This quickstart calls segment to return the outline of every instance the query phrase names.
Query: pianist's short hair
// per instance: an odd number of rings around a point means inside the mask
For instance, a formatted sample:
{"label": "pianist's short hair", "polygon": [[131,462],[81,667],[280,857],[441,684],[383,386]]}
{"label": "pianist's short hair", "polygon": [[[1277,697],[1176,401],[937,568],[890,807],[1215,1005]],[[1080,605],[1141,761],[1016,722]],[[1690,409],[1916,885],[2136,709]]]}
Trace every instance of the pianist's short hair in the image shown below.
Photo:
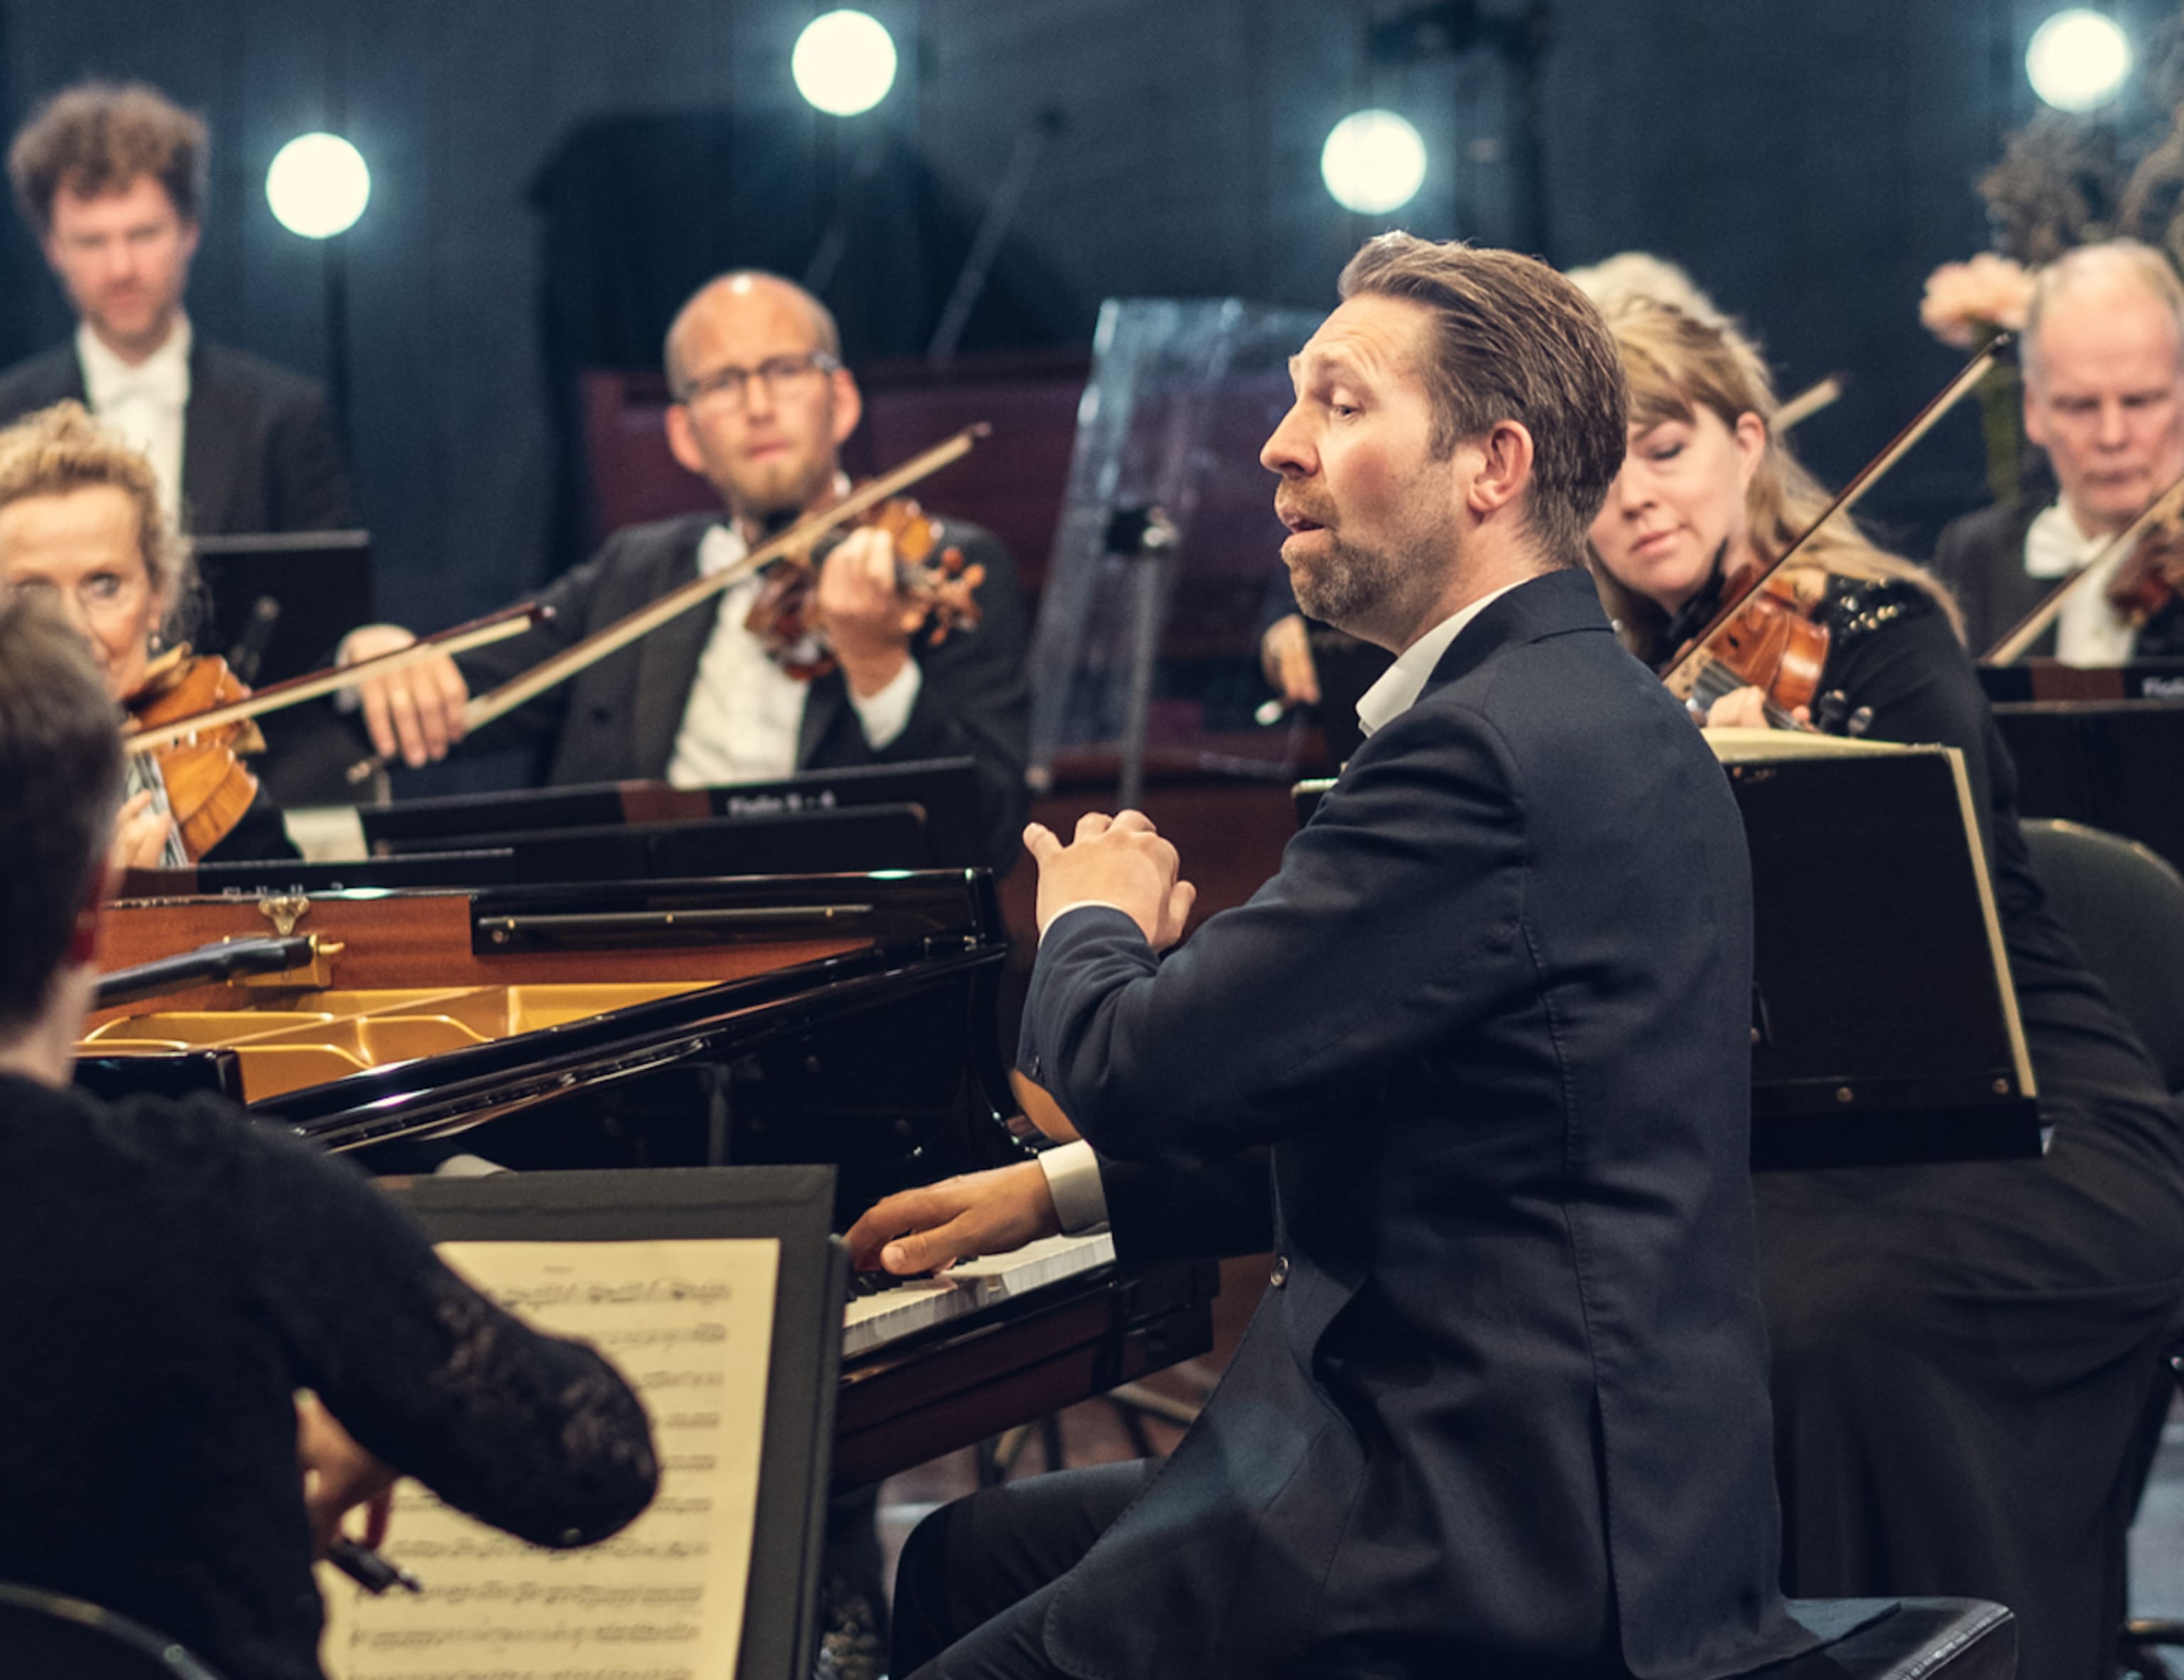
{"label": "pianist's short hair", "polygon": [[9,790],[0,804],[0,922],[8,931],[0,940],[0,1035],[10,1035],[37,1018],[70,944],[77,920],[103,869],[122,779],[120,718],[91,655],[73,628],[42,600],[0,596],[0,784]]}
{"label": "pianist's short hair", "polygon": [[1544,560],[1563,567],[1582,564],[1589,528],[1622,466],[1627,444],[1625,383],[1616,348],[1598,309],[1568,280],[1538,260],[1512,252],[1388,232],[1365,243],[1340,276],[1340,296],[1384,295],[1423,304],[1433,316],[1424,373],[1435,411],[1433,447],[1444,456],[1461,444],[1483,438],[1498,421],[1514,419],[1530,433],[1535,454],[1526,506],[1527,524]]}
{"label": "pianist's short hair", "polygon": [[72,86],[43,100],[14,139],[8,155],[8,167],[19,211],[41,240],[50,232],[53,199],[62,187],[86,198],[124,191],[140,176],[149,176],[164,189],[177,214],[186,221],[198,221],[208,193],[209,132],[203,121],[148,84],[90,81]]}
{"label": "pianist's short hair", "polygon": [[187,629],[196,604],[197,578],[188,543],[171,527],[161,508],[157,479],[147,458],[119,437],[99,425],[81,404],[66,399],[0,430],[0,509],[29,498],[102,486],[120,489],[129,498],[137,513],[140,550],[160,610],[162,626],[170,635]]}

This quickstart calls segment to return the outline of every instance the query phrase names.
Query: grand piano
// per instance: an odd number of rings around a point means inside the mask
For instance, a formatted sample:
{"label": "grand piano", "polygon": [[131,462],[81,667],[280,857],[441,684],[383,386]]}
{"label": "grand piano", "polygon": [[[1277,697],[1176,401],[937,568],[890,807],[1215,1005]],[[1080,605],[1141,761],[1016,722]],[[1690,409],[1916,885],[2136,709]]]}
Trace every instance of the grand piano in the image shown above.
{"label": "grand piano", "polygon": [[[478,888],[376,887],[369,863],[342,868],[342,890],[304,890],[326,867],[276,865],[255,890],[131,896],[109,907],[102,962],[109,974],[209,946],[223,977],[153,980],[157,994],[98,1008],[80,1048],[79,1082],[99,1091],[212,1089],[382,1175],[430,1174],[460,1157],[515,1170],[829,1161],[838,1166],[838,1227],[892,1190],[1027,1157],[1003,1120],[1006,1080],[993,1026],[994,988],[1007,946],[989,877],[964,869]],[[1089,1250],[1013,1279],[989,1275],[849,1309],[889,1321],[872,1348],[846,1362],[838,1409],[836,1484],[857,1486],[1203,1351],[1211,1342],[1211,1266],[1127,1270]],[[218,959],[276,940],[266,972]]]}

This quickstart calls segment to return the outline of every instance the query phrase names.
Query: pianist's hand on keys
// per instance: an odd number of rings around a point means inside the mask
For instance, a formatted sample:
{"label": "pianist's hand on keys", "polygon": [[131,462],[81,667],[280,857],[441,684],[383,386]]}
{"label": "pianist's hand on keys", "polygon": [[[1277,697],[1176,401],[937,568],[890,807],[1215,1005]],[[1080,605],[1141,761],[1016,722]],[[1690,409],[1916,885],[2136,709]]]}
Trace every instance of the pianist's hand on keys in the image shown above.
{"label": "pianist's hand on keys", "polygon": [[1028,1162],[959,1177],[889,1196],[866,1213],[845,1235],[855,1270],[883,1270],[900,1275],[932,1271],[972,1255],[1000,1255],[1060,1232],[1060,1224],[1042,1168],[1035,1162]]}

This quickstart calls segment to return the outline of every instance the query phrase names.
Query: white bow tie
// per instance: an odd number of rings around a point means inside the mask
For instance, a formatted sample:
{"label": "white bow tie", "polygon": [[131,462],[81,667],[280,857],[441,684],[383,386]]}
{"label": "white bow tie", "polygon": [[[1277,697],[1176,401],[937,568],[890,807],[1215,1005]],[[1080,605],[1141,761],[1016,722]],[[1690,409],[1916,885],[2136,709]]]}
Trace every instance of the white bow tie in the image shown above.
{"label": "white bow tie", "polygon": [[105,386],[100,393],[102,406],[141,399],[176,410],[186,405],[190,389],[187,364],[180,358],[156,356],[150,360],[101,382]]}

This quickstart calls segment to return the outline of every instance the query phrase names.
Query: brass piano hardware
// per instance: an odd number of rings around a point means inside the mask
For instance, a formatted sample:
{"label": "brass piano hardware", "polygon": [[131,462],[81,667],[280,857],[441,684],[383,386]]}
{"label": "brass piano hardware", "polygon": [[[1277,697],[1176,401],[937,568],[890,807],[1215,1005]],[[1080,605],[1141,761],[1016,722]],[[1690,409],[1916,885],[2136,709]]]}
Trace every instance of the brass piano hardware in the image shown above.
{"label": "brass piano hardware", "polygon": [[493,943],[505,944],[517,934],[652,932],[677,929],[704,930],[722,928],[767,927],[804,920],[828,922],[873,913],[876,907],[867,902],[841,905],[794,905],[698,908],[677,911],[604,912],[521,914],[482,918],[478,926]]}
{"label": "brass piano hardware", "polygon": [[298,923],[311,907],[308,896],[299,894],[262,896],[258,902],[258,910],[270,921],[282,937],[292,935]]}
{"label": "brass piano hardware", "polygon": [[[344,942],[309,936],[309,960],[275,972],[242,974],[233,976],[226,983],[232,988],[284,989],[323,989],[333,985],[332,959],[346,950]],[[281,929],[284,937],[290,935],[301,910],[287,913],[287,924]],[[261,901],[260,908],[279,923],[279,914],[265,907],[275,901]],[[288,905],[303,905],[304,900],[277,901],[284,912]],[[221,943],[235,943],[232,939]]]}

